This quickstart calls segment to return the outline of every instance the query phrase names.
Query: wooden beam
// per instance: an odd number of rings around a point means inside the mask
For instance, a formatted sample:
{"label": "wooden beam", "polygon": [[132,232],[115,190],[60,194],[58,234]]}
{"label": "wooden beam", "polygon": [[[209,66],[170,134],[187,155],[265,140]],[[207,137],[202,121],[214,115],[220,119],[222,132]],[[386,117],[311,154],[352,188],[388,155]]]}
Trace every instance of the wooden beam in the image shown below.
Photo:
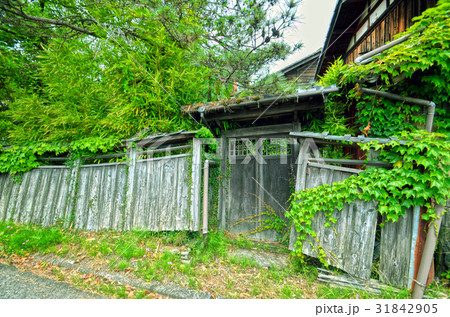
{"label": "wooden beam", "polygon": [[136,155],[145,155],[157,153],[169,152],[187,149],[189,149],[193,147],[190,145],[186,145],[184,146],[166,147],[161,149],[151,150],[146,151],[136,152]]}
{"label": "wooden beam", "polygon": [[274,104],[271,108],[264,108],[254,109],[233,113],[207,114],[209,120],[246,120],[255,119],[259,117],[262,118],[279,115],[290,113],[296,111],[315,111],[324,107],[322,103],[318,103],[314,104],[296,104],[284,105],[278,106]]}
{"label": "wooden beam", "polygon": [[38,160],[36,161],[45,162],[65,162],[69,159],[66,157],[41,157],[36,159]]}
{"label": "wooden beam", "polygon": [[194,138],[197,132],[198,131],[181,131],[173,133],[147,137],[142,139],[129,139],[121,141],[123,143],[118,148],[124,148],[129,144],[134,142],[138,144],[138,147],[145,147],[153,144],[162,142],[160,146],[189,140]]}
{"label": "wooden beam", "polygon": [[289,133],[291,132],[293,127],[292,123],[283,124],[273,125],[261,127],[256,127],[239,129],[228,131],[226,133],[226,137],[258,137],[270,135],[278,135],[276,134],[286,135],[286,137],[289,137]]}
{"label": "wooden beam", "polygon": [[118,153],[116,154],[102,155],[90,157],[86,157],[84,158],[86,161],[91,160],[108,159],[116,158],[125,156],[128,154],[126,153]]}
{"label": "wooden beam", "polygon": [[[162,143],[158,146],[164,145],[178,143],[187,141],[193,139],[195,136],[196,132],[190,132],[190,133],[174,135],[170,136],[169,135],[165,136],[152,137],[134,141],[126,140],[129,142],[135,142],[137,143],[139,148],[153,146],[151,145]],[[119,147],[123,148],[126,147],[126,142],[122,142],[124,143]]]}
{"label": "wooden beam", "polygon": [[190,176],[192,181],[191,190],[191,202],[190,211],[192,219],[192,224],[190,229],[195,231],[200,229],[200,207],[201,173],[201,155],[202,143],[200,139],[195,138],[193,141],[193,152],[191,174]]}
{"label": "wooden beam", "polygon": [[334,285],[348,287],[353,289],[357,288],[372,292],[379,293],[383,291],[393,291],[398,293],[400,290],[391,286],[383,284],[378,281],[373,279],[365,280],[349,275],[345,273],[338,276],[331,272],[330,271],[318,268],[319,273],[318,276],[318,281],[325,283],[336,284]]}
{"label": "wooden beam", "polygon": [[338,166],[321,164],[315,163],[308,163],[308,166],[312,167],[321,168],[339,171],[346,172],[354,173],[356,174],[361,172],[364,170],[360,170],[351,168],[347,168]]}
{"label": "wooden beam", "polygon": [[323,145],[330,145],[346,147],[356,148],[360,148],[359,147],[358,145],[353,143],[347,144],[342,143],[338,142],[326,141],[318,139],[316,139],[315,142],[316,144]]}
{"label": "wooden beam", "polygon": [[[306,187],[307,168],[309,155],[308,151],[309,147],[304,140],[299,141],[302,143],[299,151],[298,158],[295,164],[297,166],[296,177],[295,188],[295,192],[301,191],[305,189]],[[293,251],[295,248],[295,244],[297,240],[297,233],[294,222],[291,223],[290,233],[289,246],[289,250]]]}
{"label": "wooden beam", "polygon": [[387,167],[392,167],[392,164],[386,162],[380,161],[367,161],[367,162],[363,160],[335,159],[323,158],[309,158],[309,161],[316,162],[320,162],[331,164],[337,164],[354,165],[359,166],[366,165],[370,166]]}
{"label": "wooden beam", "polygon": [[226,225],[228,217],[227,216],[227,202],[230,202],[228,183],[229,185],[230,177],[227,176],[228,156],[228,150],[229,140],[225,138],[219,138],[219,152],[221,156],[220,172],[219,189],[218,215],[219,228],[223,230],[226,229]]}
{"label": "wooden beam", "polygon": [[[380,144],[385,144],[389,143],[393,141],[397,141],[401,144],[405,144],[409,141],[402,140],[398,140],[398,138],[369,138],[362,135],[355,137],[348,135],[341,136],[331,135],[327,132],[320,133],[308,132],[291,132],[290,135],[292,137],[303,138],[307,138],[320,139],[330,141],[341,141],[359,143],[366,143],[376,141]],[[340,143],[336,143],[336,145],[340,145]]]}

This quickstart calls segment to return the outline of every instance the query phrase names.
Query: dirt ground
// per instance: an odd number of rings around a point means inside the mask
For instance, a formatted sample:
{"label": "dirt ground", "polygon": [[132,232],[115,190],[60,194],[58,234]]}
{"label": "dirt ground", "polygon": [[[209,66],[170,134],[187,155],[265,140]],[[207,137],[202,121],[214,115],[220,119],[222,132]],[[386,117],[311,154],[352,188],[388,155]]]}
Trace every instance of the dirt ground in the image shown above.
{"label": "dirt ground", "polygon": [[[312,298],[316,298],[317,288],[317,282],[306,280],[299,275],[278,274],[279,270],[288,265],[287,253],[280,254],[259,250],[235,250],[229,254],[235,258],[247,258],[259,264],[257,266],[234,263],[224,259],[217,259],[207,264],[202,263],[195,266],[195,276],[189,275],[176,271],[159,281],[148,281],[137,276],[134,272],[137,267],[136,261],[130,261],[130,268],[123,270],[111,269],[111,257],[97,258],[92,258],[85,256],[68,255],[61,257],[54,254],[33,254],[23,257],[12,255],[1,259],[0,262],[13,265],[20,270],[24,270],[40,276],[68,283],[82,290],[91,292],[112,298],[137,298],[135,293],[144,298],[270,298],[281,298],[283,291],[293,298]],[[101,290],[113,286],[121,290],[108,295]],[[167,248],[160,251],[169,250],[173,252],[182,251],[175,247]]]}

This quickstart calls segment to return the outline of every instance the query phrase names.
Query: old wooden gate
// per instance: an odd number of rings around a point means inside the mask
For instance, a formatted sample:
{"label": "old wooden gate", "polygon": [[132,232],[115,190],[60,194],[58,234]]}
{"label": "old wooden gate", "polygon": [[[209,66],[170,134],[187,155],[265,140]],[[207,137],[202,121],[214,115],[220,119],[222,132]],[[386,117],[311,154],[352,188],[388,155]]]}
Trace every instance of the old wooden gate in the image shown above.
{"label": "old wooden gate", "polygon": [[240,233],[259,240],[275,241],[281,237],[274,229],[264,230],[263,226],[268,225],[264,221],[268,218],[267,213],[271,213],[282,219],[286,219],[284,215],[287,208],[293,182],[293,174],[292,139],[285,137],[292,129],[292,124],[278,125],[276,129],[272,128],[267,133],[267,128],[256,128],[244,129],[228,134],[225,143],[223,157],[223,173],[227,174],[220,193],[219,216],[221,227],[234,234]]}

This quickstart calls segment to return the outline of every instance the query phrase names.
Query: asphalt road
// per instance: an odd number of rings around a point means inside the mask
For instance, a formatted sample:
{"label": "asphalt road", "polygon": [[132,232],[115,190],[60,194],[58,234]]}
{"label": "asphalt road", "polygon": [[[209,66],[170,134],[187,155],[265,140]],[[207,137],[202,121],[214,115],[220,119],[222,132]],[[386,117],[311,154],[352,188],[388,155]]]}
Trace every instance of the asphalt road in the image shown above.
{"label": "asphalt road", "polygon": [[47,278],[35,275],[29,272],[23,272],[18,270],[13,266],[7,265],[0,263],[0,298],[3,299],[98,299],[104,297],[94,294],[85,292],[77,289],[67,283],[55,281]]}

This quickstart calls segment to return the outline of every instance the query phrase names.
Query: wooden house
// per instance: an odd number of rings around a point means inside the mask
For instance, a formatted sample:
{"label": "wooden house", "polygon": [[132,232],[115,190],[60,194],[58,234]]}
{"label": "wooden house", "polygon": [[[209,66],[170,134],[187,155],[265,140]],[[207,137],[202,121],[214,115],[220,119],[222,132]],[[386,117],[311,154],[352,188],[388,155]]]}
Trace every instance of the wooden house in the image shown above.
{"label": "wooden house", "polygon": [[280,70],[279,73],[285,77],[289,81],[295,81],[298,86],[306,86],[310,85],[314,82],[315,74],[316,69],[318,64],[319,58],[322,52],[322,49],[320,49],[315,52],[287,66]]}
{"label": "wooden house", "polygon": [[395,35],[403,32],[414,23],[412,19],[420,14],[427,9],[436,5],[437,0],[339,0],[336,6],[324,45],[324,49],[323,53],[320,57],[316,71],[316,77],[325,73],[329,65],[339,58],[341,58],[347,63],[351,63],[359,56],[375,49],[393,40]]}
{"label": "wooden house", "polygon": [[[315,79],[319,75],[323,75],[329,65],[339,58],[344,59],[346,63],[352,62],[359,56],[377,48],[394,39],[395,35],[404,31],[413,24],[412,19],[436,4],[438,0],[338,0],[325,41],[324,48],[284,68],[280,72],[289,80],[297,80],[301,84],[311,84],[313,80],[313,71],[315,67]],[[305,114],[319,111],[323,108],[327,93],[334,92],[339,88],[326,88],[321,90],[301,91],[293,95],[283,96],[244,98],[238,98],[212,103],[192,105],[184,108],[183,111],[197,120],[201,120],[212,126],[213,130],[225,130],[222,125],[223,121],[237,123],[242,127],[253,126],[269,126],[290,123],[305,123]]]}
{"label": "wooden house", "polygon": [[[315,148],[336,144],[331,140],[351,141],[351,136],[330,136],[326,133],[319,134],[303,132],[312,114],[321,114],[329,94],[340,91],[340,87],[329,87],[316,90],[302,91],[289,95],[238,98],[214,103],[191,105],[184,108],[184,112],[206,125],[212,130],[221,132],[221,175],[226,175],[219,186],[219,201],[217,209],[219,227],[227,230],[234,234],[248,234],[251,238],[274,241],[281,237],[274,229],[259,231],[261,224],[265,224],[268,216],[274,214],[282,220],[288,207],[288,200],[295,180],[295,191],[311,188],[324,184],[333,184],[362,171],[351,166],[365,165],[363,154],[355,144],[345,144],[346,151],[353,155],[352,160],[325,159],[316,157],[307,152],[310,142],[305,138],[314,138]],[[410,208],[400,221],[380,227],[376,204],[372,203],[356,202],[343,211],[335,230],[326,227],[320,216],[314,220],[317,240],[329,250],[332,264],[359,278],[358,283],[369,280],[375,257],[374,252],[376,244],[380,245],[379,272],[381,281],[399,287],[410,287],[416,278],[425,240],[425,222],[420,220],[421,207]],[[316,64],[315,77],[323,75],[329,65],[339,58],[351,64],[356,58],[389,42],[413,24],[412,19],[436,4],[436,0],[338,0],[324,45],[324,49],[285,68],[280,72],[293,81]],[[310,247],[304,245],[304,253],[313,256],[318,256],[313,240]],[[289,239],[292,250],[296,239],[296,232],[292,230]],[[271,142],[277,138],[291,139],[289,142]],[[355,143],[362,142],[363,136],[357,136]],[[382,162],[372,161],[367,165],[376,165]],[[432,281],[432,271],[428,282]]]}

